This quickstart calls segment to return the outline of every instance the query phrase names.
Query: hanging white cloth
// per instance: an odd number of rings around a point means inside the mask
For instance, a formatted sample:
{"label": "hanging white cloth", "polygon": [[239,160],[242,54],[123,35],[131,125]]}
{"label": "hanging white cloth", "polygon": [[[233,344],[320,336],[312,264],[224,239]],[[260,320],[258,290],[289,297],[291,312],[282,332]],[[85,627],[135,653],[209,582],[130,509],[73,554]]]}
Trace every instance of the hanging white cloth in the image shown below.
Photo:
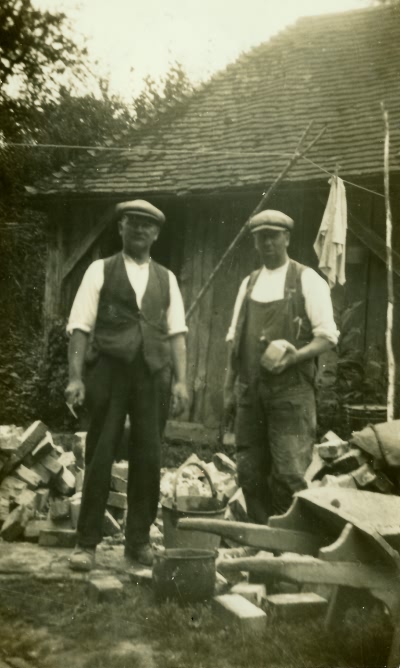
{"label": "hanging white cloth", "polygon": [[338,282],[342,285],[346,282],[345,273],[345,257],[347,222],[347,206],[345,186],[341,178],[334,175],[329,182],[331,186],[327,204],[319,230],[313,247],[319,259],[319,269],[326,275],[331,289]]}

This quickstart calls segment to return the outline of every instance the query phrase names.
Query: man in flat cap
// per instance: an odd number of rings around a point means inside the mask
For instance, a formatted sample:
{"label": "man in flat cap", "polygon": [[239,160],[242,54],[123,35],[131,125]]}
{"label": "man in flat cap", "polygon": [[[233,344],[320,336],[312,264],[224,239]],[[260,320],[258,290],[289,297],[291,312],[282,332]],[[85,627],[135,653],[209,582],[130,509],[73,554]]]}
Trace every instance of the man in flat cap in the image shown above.
{"label": "man in flat cap", "polygon": [[111,257],[93,262],[86,271],[73,305],[67,329],[71,335],[69,347],[69,383],[66,390],[67,402],[71,405],[87,404],[90,418],[86,442],[84,483],[77,532],[77,545],[70,559],[70,567],[76,570],[90,570],[95,564],[95,549],[102,539],[104,515],[110,488],[111,468],[123,433],[126,416],[130,418],[131,436],[128,450],[129,470],[127,494],[128,506],[125,535],[125,558],[150,566],[153,558],[149,537],[150,528],[156,517],[159,497],[160,471],[160,442],[168,411],[165,383],[171,364],[173,373],[172,396],[172,411],[175,416],[183,411],[187,402],[186,373],[186,328],[183,303],[175,276],[168,270],[151,259],[150,250],[165,221],[164,213],[143,199],[117,204],[115,214],[122,242],[122,251]]}
{"label": "man in flat cap", "polygon": [[338,334],[334,320],[329,286],[314,270],[289,259],[287,252],[294,221],[280,211],[264,210],[250,220],[249,227],[262,263],[262,268],[252,273],[242,282],[235,304],[232,322],[227,337],[229,348],[228,365],[224,389],[224,402],[227,416],[236,408],[236,438],[238,477],[245,497],[249,520],[261,524],[267,523],[269,515],[284,514],[291,504],[293,494],[306,487],[303,476],[311,460],[312,446],[315,441],[316,415],[314,385],[317,357],[337,343]]}

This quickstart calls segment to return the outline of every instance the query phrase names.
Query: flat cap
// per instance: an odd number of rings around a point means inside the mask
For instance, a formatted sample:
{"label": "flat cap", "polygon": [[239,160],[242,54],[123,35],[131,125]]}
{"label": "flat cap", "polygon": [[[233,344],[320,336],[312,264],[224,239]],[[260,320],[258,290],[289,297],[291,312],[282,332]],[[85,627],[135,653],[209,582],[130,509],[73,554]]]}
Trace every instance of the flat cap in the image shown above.
{"label": "flat cap", "polygon": [[131,215],[140,216],[148,219],[160,226],[165,223],[165,215],[157,208],[155,206],[144,200],[137,199],[132,201],[122,202],[116,205],[114,213],[114,219],[119,220],[124,215]]}
{"label": "flat cap", "polygon": [[295,222],[288,216],[280,211],[272,210],[265,210],[260,212],[251,218],[248,225],[249,229],[252,233],[260,231],[265,229],[279,231],[292,231]]}

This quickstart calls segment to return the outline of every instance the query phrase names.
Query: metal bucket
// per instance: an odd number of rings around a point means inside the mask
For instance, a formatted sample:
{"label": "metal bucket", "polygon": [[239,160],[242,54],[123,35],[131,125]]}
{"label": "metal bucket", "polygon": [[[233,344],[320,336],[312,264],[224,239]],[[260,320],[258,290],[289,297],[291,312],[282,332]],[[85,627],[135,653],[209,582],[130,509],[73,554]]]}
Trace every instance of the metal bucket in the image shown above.
{"label": "metal bucket", "polygon": [[160,553],[155,553],[153,566],[152,583],[154,593],[158,600],[173,599],[183,603],[194,603],[210,599],[214,594],[216,571],[215,563],[217,550],[202,550],[190,548],[185,549],[168,549]]}
{"label": "metal bucket", "polygon": [[[166,548],[182,548],[215,549],[219,547],[221,539],[219,535],[204,532],[180,530],[177,527],[177,520],[185,518],[194,518],[223,519],[226,507],[217,497],[217,493],[209,474],[199,463],[193,462],[179,468],[176,474],[172,499],[163,500],[162,513],[164,529],[164,544]],[[209,483],[212,497],[186,496],[177,497],[177,484],[182,471],[189,465],[199,467]]]}
{"label": "metal bucket", "polygon": [[359,405],[345,405],[343,406],[347,428],[349,435],[354,431],[359,431],[370,424],[376,424],[386,422],[387,418],[387,406],[381,405],[361,404]]}

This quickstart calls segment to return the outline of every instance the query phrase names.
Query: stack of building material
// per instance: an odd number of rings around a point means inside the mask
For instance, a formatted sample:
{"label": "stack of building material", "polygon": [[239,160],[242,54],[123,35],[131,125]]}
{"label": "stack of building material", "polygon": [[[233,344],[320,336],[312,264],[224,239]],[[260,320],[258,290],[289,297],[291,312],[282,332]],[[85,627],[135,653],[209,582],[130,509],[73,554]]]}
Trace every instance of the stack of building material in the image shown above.
{"label": "stack of building material", "polygon": [[[361,441],[356,432],[349,441],[343,441],[333,432],[328,432],[319,444],[314,445],[313,458],[311,464],[305,475],[306,481],[309,487],[320,486],[332,486],[366,490],[386,494],[399,494],[400,490],[396,482],[395,472],[391,472],[390,467],[380,458],[361,448]],[[399,436],[399,449],[400,447],[400,434]]]}
{"label": "stack of building material", "polygon": [[[74,545],[76,528],[79,512],[84,473],[82,469],[84,434],[77,434],[75,438],[76,444],[71,451],[65,451],[60,445],[56,445],[50,432],[45,424],[38,420],[26,430],[13,426],[0,426],[0,537],[7,541],[25,539],[49,546],[68,547]],[[112,486],[104,524],[104,535],[112,535],[120,532],[125,519],[127,474],[127,463],[118,463],[113,470]]]}

